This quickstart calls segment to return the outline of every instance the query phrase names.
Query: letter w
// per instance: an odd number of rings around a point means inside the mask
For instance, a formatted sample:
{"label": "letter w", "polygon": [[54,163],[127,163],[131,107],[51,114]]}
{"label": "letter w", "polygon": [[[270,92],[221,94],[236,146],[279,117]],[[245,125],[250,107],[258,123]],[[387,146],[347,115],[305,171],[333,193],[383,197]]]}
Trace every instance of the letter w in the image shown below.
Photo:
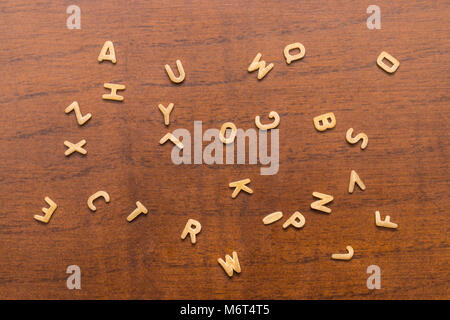
{"label": "letter w", "polygon": [[233,251],[232,256],[233,254],[233,258],[232,258],[228,255],[225,256],[226,259],[226,263],[223,259],[219,258],[218,262],[223,268],[230,278],[233,274],[233,270],[240,274],[241,270],[241,269],[238,258],[237,253]]}

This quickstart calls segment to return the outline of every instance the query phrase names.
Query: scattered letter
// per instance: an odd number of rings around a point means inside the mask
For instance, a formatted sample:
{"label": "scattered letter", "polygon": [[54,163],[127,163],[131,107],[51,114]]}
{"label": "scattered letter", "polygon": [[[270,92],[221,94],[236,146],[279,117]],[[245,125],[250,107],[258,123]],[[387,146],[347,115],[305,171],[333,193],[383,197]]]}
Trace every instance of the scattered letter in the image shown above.
{"label": "scattered letter", "polygon": [[57,207],[56,203],[52,201],[49,197],[45,197],[45,201],[49,206],[49,208],[42,208],[42,210],[45,214],[44,216],[34,215],[34,218],[39,221],[44,223],[48,223],[54,212],[57,208]]}
{"label": "scattered letter", "polygon": [[254,191],[245,185],[251,182],[251,180],[249,179],[245,179],[243,180],[232,182],[229,185],[229,187],[234,187],[235,189],[232,194],[232,198],[236,198],[236,197],[239,193],[242,190],[250,194],[254,193],[252,192]]}
{"label": "scattered letter", "polygon": [[[287,45],[284,49],[284,54],[286,61],[286,62],[288,65],[293,61],[301,59],[305,56],[305,47],[300,43],[294,43]],[[291,50],[295,50],[293,49],[298,49],[299,51],[300,52],[292,56],[290,53]]]}
{"label": "scattered letter", "polygon": [[303,215],[299,212],[297,211],[283,224],[283,228],[285,229],[289,226],[292,225],[297,228],[301,228],[303,227],[305,223],[305,219]]}
{"label": "scattered letter", "polygon": [[331,209],[324,205],[334,200],[333,196],[317,192],[313,192],[313,196],[320,199],[314,202],[310,205],[312,209],[320,211],[327,213],[331,213]]}
{"label": "scattered letter", "polygon": [[274,67],[273,63],[270,63],[266,68],[266,63],[264,60],[260,62],[261,55],[262,57],[261,53],[258,53],[248,68],[248,72],[252,72],[258,70],[258,74],[257,78],[260,80]]}
{"label": "scattered letter", "polygon": [[218,262],[223,268],[230,278],[233,274],[233,270],[240,274],[241,270],[241,269],[238,258],[237,253],[233,251],[232,256],[233,254],[233,258],[232,258],[228,255],[226,255],[226,263],[223,259],[219,258]]}
{"label": "scattered letter", "polygon": [[148,212],[148,211],[138,200],[136,203],[137,208],[127,217],[127,221],[130,222],[134,220],[138,215],[142,213],[147,214]]}
{"label": "scattered letter", "polygon": [[181,235],[181,239],[185,240],[184,239],[186,238],[187,234],[189,234],[191,239],[191,243],[194,244],[196,243],[196,234],[198,234],[201,230],[201,225],[198,221],[193,219],[189,219],[185,226],[185,227]]}
{"label": "scattered letter", "polygon": [[334,113],[326,113],[313,118],[315,128],[319,131],[324,131],[328,129],[334,128],[336,124],[336,119],[334,115]]}
{"label": "scattered letter", "polygon": [[113,42],[108,40],[108,41],[105,42],[98,57],[98,61],[101,62],[105,60],[110,61],[114,64],[116,63],[116,57]]}
{"label": "scattered letter", "polygon": [[363,140],[361,145],[361,149],[365,149],[367,146],[368,142],[368,138],[366,134],[365,133],[361,133],[357,134],[354,138],[352,137],[353,129],[354,128],[349,128],[346,133],[346,139],[348,143],[353,144],[357,143],[359,140]]}
{"label": "scattered letter", "polygon": [[362,189],[360,190],[365,190],[366,188],[365,184],[363,182],[360,178],[356,171],[352,170],[351,172],[349,185],[348,190],[349,193],[353,193],[354,189],[355,183]]}
{"label": "scattered letter", "polygon": [[79,125],[81,126],[88,121],[91,117],[92,116],[91,113],[87,113],[87,114],[83,116],[80,109],[79,105],[77,101],[74,101],[72,104],[67,107],[66,106],[65,113],[67,114],[71,112],[71,111],[75,111],[76,118]]}
{"label": "scattered letter", "polygon": [[171,81],[175,83],[181,83],[185,78],[185,73],[182,64],[180,60],[176,60],[176,64],[180,74],[177,78],[174,74],[170,66],[166,64],[165,67],[167,73]]}
{"label": "scattered letter", "polygon": [[103,93],[102,98],[106,100],[123,101],[124,99],[124,97],[120,95],[117,95],[117,90],[124,90],[126,89],[125,85],[108,83],[104,83],[104,88],[110,89],[112,93],[108,94],[104,94]]}

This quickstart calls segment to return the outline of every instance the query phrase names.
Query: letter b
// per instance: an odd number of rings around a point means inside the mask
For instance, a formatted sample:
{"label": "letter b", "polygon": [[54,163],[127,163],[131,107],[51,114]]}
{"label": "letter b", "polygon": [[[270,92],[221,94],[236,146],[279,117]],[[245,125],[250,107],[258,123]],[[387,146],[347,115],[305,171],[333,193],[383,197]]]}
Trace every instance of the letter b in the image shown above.
{"label": "letter b", "polygon": [[334,128],[336,124],[336,119],[333,112],[329,113],[326,113],[313,118],[315,128],[319,131],[324,131],[328,129]]}

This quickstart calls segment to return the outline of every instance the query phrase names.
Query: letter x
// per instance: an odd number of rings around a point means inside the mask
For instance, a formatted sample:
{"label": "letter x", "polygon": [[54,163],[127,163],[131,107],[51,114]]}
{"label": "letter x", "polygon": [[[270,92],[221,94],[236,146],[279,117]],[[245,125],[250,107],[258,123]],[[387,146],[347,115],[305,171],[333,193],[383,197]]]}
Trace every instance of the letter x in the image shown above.
{"label": "letter x", "polygon": [[68,141],[64,141],[64,145],[69,148],[65,151],[65,156],[68,156],[74,152],[78,152],[84,155],[85,154],[88,152],[86,150],[82,148],[86,143],[86,140],[82,139],[84,140],[79,141],[78,143],[74,144]]}

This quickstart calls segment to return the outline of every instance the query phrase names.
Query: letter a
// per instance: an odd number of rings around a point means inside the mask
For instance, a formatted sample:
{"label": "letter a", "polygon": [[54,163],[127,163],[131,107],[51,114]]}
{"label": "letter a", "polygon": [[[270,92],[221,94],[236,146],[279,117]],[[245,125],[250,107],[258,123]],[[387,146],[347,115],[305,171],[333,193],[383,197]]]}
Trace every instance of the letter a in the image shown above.
{"label": "letter a", "polygon": [[367,27],[371,30],[376,29],[381,29],[381,11],[378,5],[370,5],[367,9],[366,11],[368,14],[373,13],[371,16],[369,16],[366,22]]}
{"label": "letter a", "polygon": [[113,42],[108,40],[108,41],[105,42],[103,47],[98,57],[98,61],[101,62],[105,60],[111,61],[114,65],[116,62],[116,57]]}
{"label": "letter a", "polygon": [[72,14],[67,18],[66,22],[66,25],[68,29],[81,29],[81,12],[80,8],[76,5],[71,5],[67,7],[66,12],[68,14]]}
{"label": "letter a", "polygon": [[223,259],[219,258],[218,262],[223,268],[230,278],[233,274],[233,270],[240,274],[241,270],[241,269],[238,258],[237,253],[233,251],[232,256],[233,254],[233,258],[232,258],[228,255],[226,255],[226,263]]}
{"label": "letter a", "polygon": [[381,287],[381,271],[379,266],[375,265],[369,265],[366,270],[367,274],[372,274],[368,277],[367,282],[367,288],[371,290],[376,289],[380,289]]}
{"label": "letter a", "polygon": [[69,290],[77,289],[81,289],[81,271],[79,266],[75,265],[71,265],[67,267],[66,273],[71,275],[67,278],[66,285]]}

